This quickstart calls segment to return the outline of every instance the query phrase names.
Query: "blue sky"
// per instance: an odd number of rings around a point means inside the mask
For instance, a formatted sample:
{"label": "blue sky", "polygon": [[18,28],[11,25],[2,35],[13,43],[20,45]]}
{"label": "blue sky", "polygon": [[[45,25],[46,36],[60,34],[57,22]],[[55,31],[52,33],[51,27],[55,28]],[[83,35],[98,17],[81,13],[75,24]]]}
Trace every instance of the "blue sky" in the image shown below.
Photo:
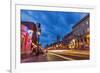
{"label": "blue sky", "polygon": [[40,45],[41,43],[42,47],[45,47],[45,45],[50,44],[56,41],[57,37],[57,35],[60,35],[61,39],[67,34],[71,32],[72,28],[72,26],[80,20],[89,13],[80,12],[82,13],[78,12],[65,12],[51,11],[46,11],[32,10],[21,10],[21,21],[26,21],[30,22],[39,23],[41,24],[41,31],[42,29],[40,37]]}

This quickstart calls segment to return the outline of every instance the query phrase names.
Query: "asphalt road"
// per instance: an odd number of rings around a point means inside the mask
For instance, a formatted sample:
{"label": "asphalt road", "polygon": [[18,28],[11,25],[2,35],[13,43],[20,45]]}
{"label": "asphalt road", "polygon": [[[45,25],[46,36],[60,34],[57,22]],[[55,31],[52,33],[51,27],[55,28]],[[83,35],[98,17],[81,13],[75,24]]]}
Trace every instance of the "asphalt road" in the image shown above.
{"label": "asphalt road", "polygon": [[22,63],[33,62],[43,62],[56,61],[64,61],[77,60],[85,60],[89,59],[89,55],[88,55],[85,53],[82,54],[82,52],[77,52],[79,53],[70,51],[67,52],[63,51],[65,52],[59,51],[48,51],[48,53],[42,54],[38,56],[30,56],[26,58],[21,60]]}
{"label": "asphalt road", "polygon": [[55,61],[64,61],[68,59],[65,59],[59,55],[52,53],[47,53],[37,56],[31,56],[26,58],[21,61],[22,63],[29,62],[42,62]]}

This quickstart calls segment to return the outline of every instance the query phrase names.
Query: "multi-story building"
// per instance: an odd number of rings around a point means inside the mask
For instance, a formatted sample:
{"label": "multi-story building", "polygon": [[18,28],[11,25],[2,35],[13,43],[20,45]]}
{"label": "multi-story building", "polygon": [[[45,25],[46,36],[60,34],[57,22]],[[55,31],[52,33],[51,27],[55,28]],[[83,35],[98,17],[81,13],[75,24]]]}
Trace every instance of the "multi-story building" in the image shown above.
{"label": "multi-story building", "polygon": [[[25,56],[23,55],[28,54],[26,55],[30,54],[31,50],[32,52],[32,47],[35,47],[37,44],[37,37],[36,33],[37,31],[36,24],[35,24],[32,22],[21,22],[21,56]],[[32,45],[33,42],[34,45]]]}
{"label": "multi-story building", "polygon": [[73,36],[75,40],[75,48],[80,49],[89,49],[89,35],[90,31],[89,22],[89,14],[87,15],[77,23],[72,27]]}
{"label": "multi-story building", "polygon": [[[64,37],[62,41],[63,41],[63,46],[67,49],[73,48],[71,46],[71,42],[70,42],[73,38],[73,32],[71,32],[66,35]],[[70,45],[69,46],[69,44],[70,44]]]}
{"label": "multi-story building", "polygon": [[72,27],[72,32],[64,36],[66,37],[63,38],[63,42],[68,46],[65,48],[69,49],[67,48],[76,49],[87,49],[88,51],[89,47],[89,44],[90,40],[89,42],[90,38],[90,33],[89,20],[89,14],[87,15],[78,22]]}

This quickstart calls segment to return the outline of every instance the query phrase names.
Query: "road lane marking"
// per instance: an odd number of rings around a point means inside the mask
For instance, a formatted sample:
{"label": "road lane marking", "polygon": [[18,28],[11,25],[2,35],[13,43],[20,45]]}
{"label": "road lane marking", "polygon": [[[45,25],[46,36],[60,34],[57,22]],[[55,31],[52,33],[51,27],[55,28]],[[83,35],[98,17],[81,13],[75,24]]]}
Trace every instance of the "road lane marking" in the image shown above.
{"label": "road lane marking", "polygon": [[49,52],[51,54],[59,57],[67,60],[76,60],[71,58],[66,57],[53,53]]}

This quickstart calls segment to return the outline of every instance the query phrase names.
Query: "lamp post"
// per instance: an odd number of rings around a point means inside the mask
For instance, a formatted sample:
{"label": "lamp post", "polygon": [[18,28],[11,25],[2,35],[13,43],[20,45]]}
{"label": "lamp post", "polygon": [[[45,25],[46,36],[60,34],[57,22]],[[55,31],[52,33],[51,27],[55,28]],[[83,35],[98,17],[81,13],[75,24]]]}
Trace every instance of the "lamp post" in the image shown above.
{"label": "lamp post", "polygon": [[59,47],[60,36],[61,35],[57,34],[57,42],[56,49],[60,48]]}
{"label": "lamp post", "polygon": [[37,23],[37,39],[38,37],[37,44],[37,50],[36,55],[39,55],[40,51],[39,44],[39,37],[41,33],[41,24],[39,23]]}

